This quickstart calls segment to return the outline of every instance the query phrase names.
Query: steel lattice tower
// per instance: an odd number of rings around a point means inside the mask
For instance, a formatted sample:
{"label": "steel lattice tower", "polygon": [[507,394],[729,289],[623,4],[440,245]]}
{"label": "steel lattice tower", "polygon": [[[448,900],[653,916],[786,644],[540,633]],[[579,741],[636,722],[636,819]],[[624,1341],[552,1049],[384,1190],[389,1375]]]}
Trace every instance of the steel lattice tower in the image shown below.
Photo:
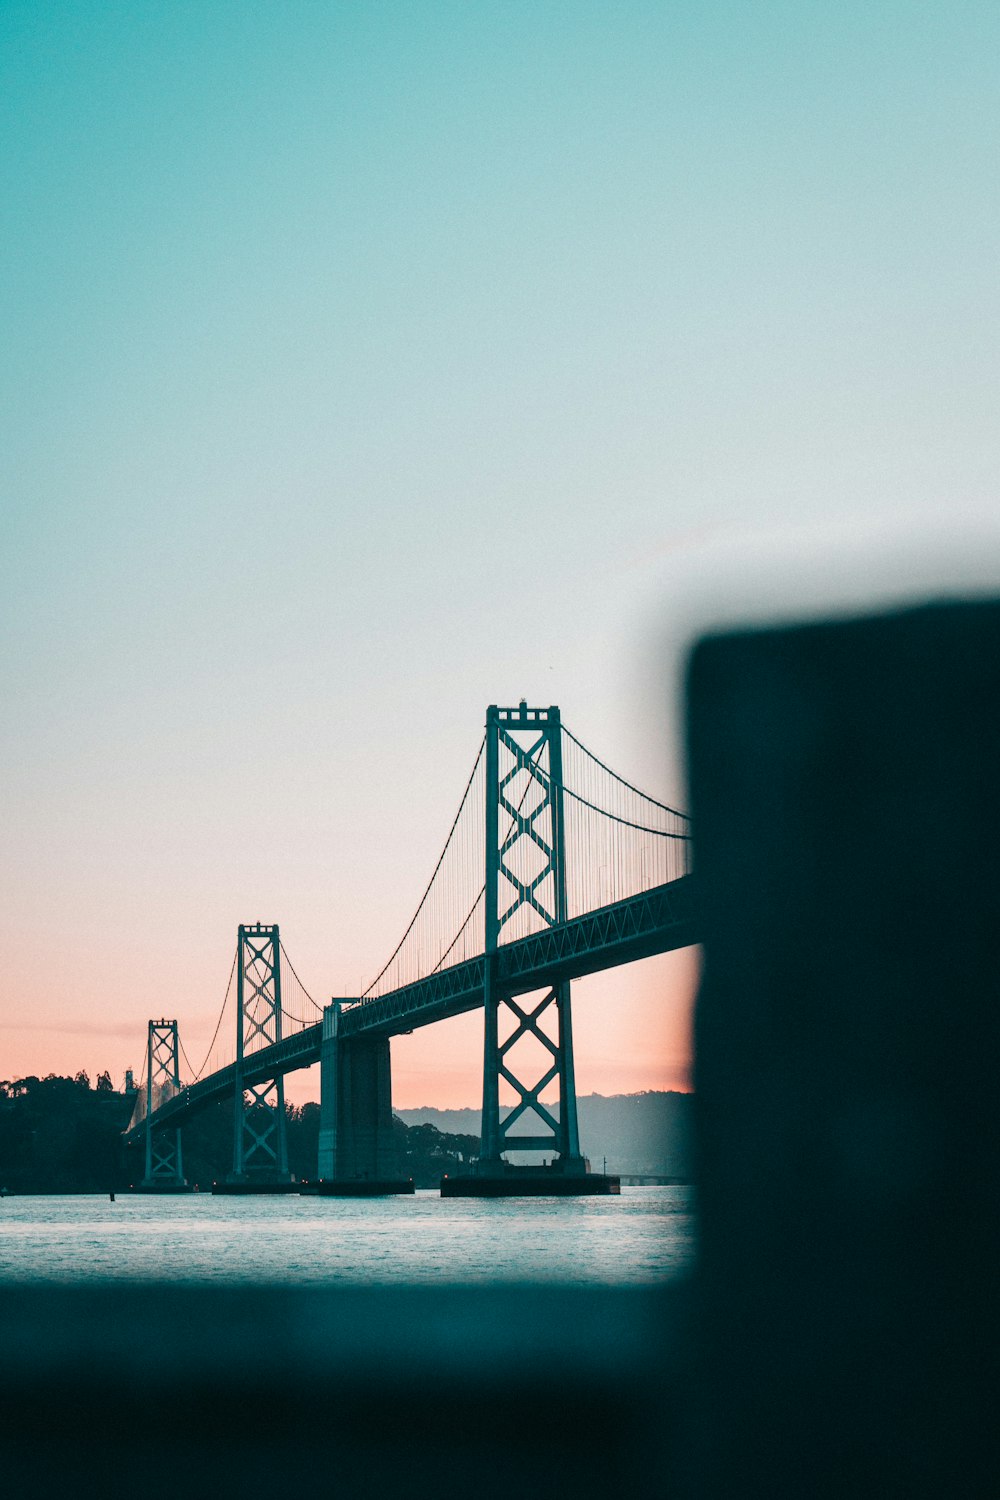
{"label": "steel lattice tower", "polygon": [[152,1112],[180,1091],[178,1027],[176,1019],[148,1022],[145,1127],[145,1175],[141,1185],[145,1189],[172,1189],[186,1186],[182,1164],[181,1132],[179,1127],[153,1130]]}
{"label": "steel lattice tower", "polygon": [[249,1083],[246,1077],[255,1042],[263,1046],[282,1040],[282,1022],[279,926],[259,924],[238,927],[237,982],[237,1043],[235,1076],[234,1162],[230,1182],[247,1182],[251,1177],[289,1182],[283,1076]]}
{"label": "steel lattice tower", "polygon": [[[486,726],[485,1030],[481,1165],[494,1171],[506,1150],[547,1152],[560,1159],[567,1170],[583,1170],[578,1134],[569,981],[517,999],[497,985],[495,959],[502,931],[509,926],[512,936],[558,925],[567,917],[561,726],[558,707],[529,708],[523,699],[517,708],[488,707]],[[533,1067],[534,1082],[522,1078],[529,1060],[516,1061],[513,1051],[524,1038],[534,1038],[546,1054]],[[517,1101],[504,1119],[500,1120],[499,1088],[501,1077],[513,1089]],[[540,1132],[518,1137],[511,1128],[527,1114],[540,1121]],[[558,1116],[541,1102],[540,1095],[554,1080],[558,1081]],[[541,1023],[544,1016],[550,1029],[555,1018],[554,1035]],[[513,1027],[501,1038],[501,1024]]]}

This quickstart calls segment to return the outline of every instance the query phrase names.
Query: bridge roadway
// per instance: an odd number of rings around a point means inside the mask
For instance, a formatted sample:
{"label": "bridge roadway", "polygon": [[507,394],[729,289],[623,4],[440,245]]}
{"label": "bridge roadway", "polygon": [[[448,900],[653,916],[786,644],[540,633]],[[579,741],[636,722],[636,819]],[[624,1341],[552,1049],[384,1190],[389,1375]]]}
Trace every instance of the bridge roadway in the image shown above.
{"label": "bridge roadway", "polygon": [[[686,876],[497,948],[494,983],[505,995],[524,993],[696,943],[699,935],[691,875]],[[341,1012],[339,1034],[342,1040],[355,1036],[393,1036],[482,1006],[486,958],[480,954],[378,998],[358,1002]],[[256,1084],[319,1062],[322,1026],[320,1022],[243,1057],[243,1083]],[[236,1083],[235,1065],[230,1065],[183,1089],[152,1114],[153,1127],[182,1124],[185,1117],[212,1103],[232,1096]],[[124,1135],[127,1143],[140,1140],[146,1128],[145,1118]]]}

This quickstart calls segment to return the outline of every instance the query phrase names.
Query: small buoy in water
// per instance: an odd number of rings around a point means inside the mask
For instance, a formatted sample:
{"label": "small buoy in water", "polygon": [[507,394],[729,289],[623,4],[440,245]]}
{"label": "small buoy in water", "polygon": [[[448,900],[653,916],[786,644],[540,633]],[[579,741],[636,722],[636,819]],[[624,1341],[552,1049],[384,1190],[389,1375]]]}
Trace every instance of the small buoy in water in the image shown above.
{"label": "small buoy in water", "polygon": [[109,1195],[110,1202],[115,1202],[115,1194],[112,1190]]}

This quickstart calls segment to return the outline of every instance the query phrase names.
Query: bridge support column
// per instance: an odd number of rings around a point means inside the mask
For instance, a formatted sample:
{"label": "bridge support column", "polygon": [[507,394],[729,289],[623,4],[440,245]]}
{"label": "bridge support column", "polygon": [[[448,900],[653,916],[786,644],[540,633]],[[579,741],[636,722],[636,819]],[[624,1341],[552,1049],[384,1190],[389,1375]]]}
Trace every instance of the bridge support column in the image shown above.
{"label": "bridge support column", "polygon": [[483,1099],[481,1123],[480,1162],[500,1162],[499,1050],[499,1001],[496,991],[494,956],[487,952],[484,976],[484,1054]]}
{"label": "bridge support column", "polygon": [[317,1175],[320,1180],[333,1178],[337,1175],[338,1107],[339,1098],[338,1079],[340,1063],[339,1030],[341,1003],[333,1000],[323,1011],[320,1056],[320,1116]]}
{"label": "bridge support column", "polygon": [[[600,1192],[617,1192],[619,1180],[591,1175],[579,1147],[569,982],[558,982],[529,997],[498,987],[496,958],[502,930],[514,939],[567,921],[561,727],[558,707],[529,708],[523,700],[517,709],[489,707],[486,728],[486,818],[484,1072],[481,1151],[476,1176],[445,1179],[441,1191],[447,1195]],[[505,1161],[506,1151],[547,1154],[541,1165],[515,1166]],[[513,1105],[501,1116],[500,1094],[501,1078],[516,1096]],[[543,1101],[541,1096],[555,1084],[558,1099]]]}
{"label": "bridge support column", "polygon": [[560,1105],[559,1155],[568,1161],[583,1162],[580,1152],[570,996],[570,983],[564,982],[557,986],[554,993],[557,1012],[560,1043],[558,1053]]}
{"label": "bridge support column", "polygon": [[392,1116],[390,1046],[388,1037],[354,1037],[344,1040],[339,1034],[341,1002],[334,1002],[324,1009],[321,1049],[321,1085],[318,1190],[321,1195],[345,1196],[413,1192],[412,1180],[402,1177],[401,1155]]}
{"label": "bridge support column", "polygon": [[288,1162],[283,1077],[254,1079],[250,1076],[255,1046],[266,1046],[282,1040],[280,941],[278,926],[259,924],[239,926],[237,964],[237,1035],[234,1100],[234,1166],[225,1184],[216,1184],[214,1192],[266,1192],[287,1190],[293,1184]]}
{"label": "bridge support column", "polygon": [[145,1173],[140,1186],[143,1191],[166,1192],[186,1191],[187,1184],[183,1174],[181,1132],[179,1127],[153,1130],[152,1113],[180,1091],[178,1029],[176,1020],[159,1019],[148,1023],[145,1116]]}

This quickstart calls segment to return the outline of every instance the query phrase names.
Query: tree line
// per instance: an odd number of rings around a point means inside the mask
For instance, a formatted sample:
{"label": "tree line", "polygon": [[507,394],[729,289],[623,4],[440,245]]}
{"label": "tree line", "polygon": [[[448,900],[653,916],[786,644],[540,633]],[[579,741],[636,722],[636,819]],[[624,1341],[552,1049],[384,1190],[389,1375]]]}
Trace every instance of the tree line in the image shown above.
{"label": "tree line", "polygon": [[[95,1086],[82,1070],[72,1077],[54,1075],[0,1081],[0,1189],[15,1193],[86,1193],[122,1190],[141,1182],[145,1168],[144,1144],[126,1147],[121,1136],[131,1121],[136,1095],[116,1092],[108,1072],[100,1073]],[[479,1136],[446,1133],[429,1124],[407,1126],[394,1116],[402,1174],[413,1178],[416,1186],[437,1186],[441,1177],[479,1154]],[[205,1108],[185,1123],[182,1135],[183,1164],[186,1181],[207,1190],[231,1170],[233,1151],[233,1105],[224,1101]],[[315,1102],[298,1106],[286,1105],[286,1129],[290,1169],[297,1179],[308,1180],[316,1177],[320,1109]]]}

